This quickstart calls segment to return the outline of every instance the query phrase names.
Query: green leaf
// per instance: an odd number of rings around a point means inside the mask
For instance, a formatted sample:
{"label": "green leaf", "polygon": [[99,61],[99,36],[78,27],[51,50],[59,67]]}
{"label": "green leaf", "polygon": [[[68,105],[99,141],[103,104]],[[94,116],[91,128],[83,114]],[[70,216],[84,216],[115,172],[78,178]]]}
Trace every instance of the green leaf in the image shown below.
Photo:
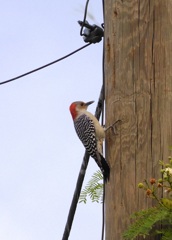
{"label": "green leaf", "polygon": [[82,191],[80,195],[79,202],[82,203],[80,202],[86,203],[88,197],[90,198],[92,202],[98,202],[96,203],[102,202],[103,190],[103,176],[100,170],[99,170],[95,173],[94,173],[91,179],[87,184],[83,190]]}
{"label": "green leaf", "polygon": [[[161,223],[163,228],[163,224],[167,225],[171,225],[170,223],[172,219],[172,212],[168,209],[164,207],[160,206],[157,207],[150,208],[147,210],[143,210],[134,214],[132,217],[135,221],[134,223],[130,225],[128,229],[123,235],[124,239],[131,240],[135,239],[138,236],[146,236],[151,235],[151,233],[156,235],[161,233],[154,230],[153,229],[157,223]],[[165,236],[166,230],[163,234],[164,240],[165,240],[166,234]]]}

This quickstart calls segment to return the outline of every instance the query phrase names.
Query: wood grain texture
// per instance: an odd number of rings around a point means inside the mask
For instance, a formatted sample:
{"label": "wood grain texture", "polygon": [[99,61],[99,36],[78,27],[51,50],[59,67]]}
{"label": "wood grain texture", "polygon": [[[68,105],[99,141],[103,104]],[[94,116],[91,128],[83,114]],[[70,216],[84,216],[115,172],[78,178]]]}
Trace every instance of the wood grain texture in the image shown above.
{"label": "wood grain texture", "polygon": [[114,135],[112,131],[108,131],[106,135],[106,158],[109,162],[111,169],[110,181],[106,187],[106,240],[118,240],[122,239],[122,234],[130,222],[129,216],[134,212],[152,205],[152,201],[146,198],[145,193],[137,188],[137,184],[152,177],[159,178],[159,160],[166,160],[170,153],[169,148],[172,144],[172,30],[172,16],[171,12],[172,6],[172,0],[105,0],[105,87],[106,109],[106,126],[113,124],[116,120],[120,119],[124,122],[118,127],[118,135]]}

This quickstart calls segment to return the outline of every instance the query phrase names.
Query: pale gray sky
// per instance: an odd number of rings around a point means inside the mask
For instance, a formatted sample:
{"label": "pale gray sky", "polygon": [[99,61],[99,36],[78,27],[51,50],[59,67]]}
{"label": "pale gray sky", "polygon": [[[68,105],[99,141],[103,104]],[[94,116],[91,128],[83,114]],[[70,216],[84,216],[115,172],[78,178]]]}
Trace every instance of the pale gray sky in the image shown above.
{"label": "pale gray sky", "polygon": [[[61,240],[75,186],[84,153],[84,149],[77,137],[74,129],[72,119],[69,112],[69,106],[71,102],[78,100],[88,101],[93,100],[97,101],[102,83],[102,42],[92,45],[67,59],[54,65],[33,74],[10,83],[0,86],[0,144],[1,148],[0,155],[0,240]],[[80,29],[77,21],[83,19],[85,0],[68,1],[42,0],[7,0],[1,2],[0,14],[1,32],[0,44],[1,52],[0,56],[1,70],[0,81],[6,80],[48,63],[65,55],[85,44],[79,33]],[[79,204],[77,210],[69,240],[101,239],[101,205],[89,203],[85,204]],[[95,18],[94,22],[90,19],[91,23],[102,23],[102,2],[97,0],[90,1],[89,11]],[[90,159],[85,185],[97,168],[94,160]],[[96,101],[89,109],[94,113],[96,105]]]}

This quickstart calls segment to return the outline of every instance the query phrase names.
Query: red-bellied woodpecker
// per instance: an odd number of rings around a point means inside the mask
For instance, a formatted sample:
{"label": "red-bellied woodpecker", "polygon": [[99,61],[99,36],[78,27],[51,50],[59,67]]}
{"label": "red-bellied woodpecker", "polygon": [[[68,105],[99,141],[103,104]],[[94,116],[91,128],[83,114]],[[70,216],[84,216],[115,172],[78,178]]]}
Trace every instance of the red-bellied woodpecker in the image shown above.
{"label": "red-bellied woodpecker", "polygon": [[87,111],[87,107],[95,101],[92,101],[85,103],[81,101],[75,101],[77,102],[73,102],[70,106],[70,111],[74,122],[74,126],[77,134],[79,138],[80,139],[89,155],[94,159],[100,168],[103,174],[104,178],[105,181],[109,180],[110,168],[102,154],[102,146],[105,135],[105,133],[104,129],[94,115]]}

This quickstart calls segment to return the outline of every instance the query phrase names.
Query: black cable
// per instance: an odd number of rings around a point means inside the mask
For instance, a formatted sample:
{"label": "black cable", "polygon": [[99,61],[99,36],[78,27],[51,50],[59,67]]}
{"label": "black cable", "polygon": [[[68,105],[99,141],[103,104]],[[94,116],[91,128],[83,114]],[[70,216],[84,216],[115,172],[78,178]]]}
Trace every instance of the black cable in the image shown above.
{"label": "black cable", "polygon": [[103,14],[103,23],[104,21],[105,14],[104,9],[104,0],[102,0],[102,4]]}
{"label": "black cable", "polygon": [[78,177],[74,193],[73,197],[69,211],[67,220],[64,231],[63,235],[62,240],[68,240],[68,239],[72,225],[76,209],[80,194],[81,190],[85,175],[88,164],[89,158],[89,156],[86,151],[85,153],[81,167]]}
{"label": "black cable", "polygon": [[89,0],[87,0],[85,7],[84,16],[82,24],[80,31],[80,35],[82,36],[85,34],[82,33],[83,31],[84,24],[86,20],[87,12]]}
{"label": "black cable", "polygon": [[[68,240],[68,239],[72,225],[76,209],[80,194],[82,186],[86,171],[89,159],[89,156],[86,151],[85,153],[81,167],[78,177],[74,193],[73,197],[69,211],[67,220],[64,231],[63,235],[62,240]],[[97,105],[95,113],[95,117],[99,120],[102,110],[102,106],[103,98],[102,100],[103,94],[103,87],[102,87]]]}
{"label": "black cable", "polygon": [[[104,113],[105,97],[105,68],[104,64],[105,52],[105,41],[103,37],[103,50],[102,63],[102,67],[103,83],[103,98],[104,102],[103,100],[102,116],[102,125],[104,125]],[[103,178],[103,195],[102,212],[102,227],[101,240],[104,240],[104,236],[105,224],[105,182]],[[104,12],[104,0],[102,0],[103,17],[103,23],[105,22],[104,15],[105,15]],[[104,27],[103,25],[102,27]]]}
{"label": "black cable", "polygon": [[1,82],[0,81],[0,85],[8,83],[23,77],[33,73],[47,67],[56,63],[63,60],[68,57],[85,48],[91,44],[92,43],[89,43],[85,45],[70,53],[54,61],[40,67],[30,71],[18,76],[8,80]]}
{"label": "black cable", "polygon": [[103,178],[103,196],[102,211],[102,227],[101,240],[104,240],[104,230],[105,216],[105,211],[104,213],[105,209],[105,181]]}
{"label": "black cable", "polygon": [[[104,52],[105,48],[104,45],[104,39],[103,41],[103,53],[102,60],[103,80],[103,85],[102,89],[104,90],[102,90],[103,98],[102,115],[102,127],[104,124],[104,113],[105,97],[105,82],[104,67]],[[103,178],[103,196],[102,211],[102,231],[101,240],[105,239],[104,238],[104,234],[105,222],[105,182]]]}
{"label": "black cable", "polygon": [[[104,43],[104,39],[103,41],[103,48],[102,63],[102,67],[103,83],[103,92],[102,90],[103,98],[102,114],[102,120],[101,122],[103,127],[104,125],[104,113],[105,97],[105,81],[104,66],[104,49],[105,51]],[[104,215],[105,207],[105,182],[103,178],[103,196],[102,211],[102,231],[101,240],[105,239],[104,238],[104,234],[105,218],[105,213]]]}
{"label": "black cable", "polygon": [[[104,64],[105,56],[105,41],[103,37],[103,50],[102,63],[102,67],[103,81],[103,89],[104,101],[105,99],[105,68]],[[104,15],[105,15],[104,10],[105,12],[104,7],[104,0],[102,0],[103,15],[103,22],[105,22]],[[104,114],[102,114],[102,117],[104,117]]]}

